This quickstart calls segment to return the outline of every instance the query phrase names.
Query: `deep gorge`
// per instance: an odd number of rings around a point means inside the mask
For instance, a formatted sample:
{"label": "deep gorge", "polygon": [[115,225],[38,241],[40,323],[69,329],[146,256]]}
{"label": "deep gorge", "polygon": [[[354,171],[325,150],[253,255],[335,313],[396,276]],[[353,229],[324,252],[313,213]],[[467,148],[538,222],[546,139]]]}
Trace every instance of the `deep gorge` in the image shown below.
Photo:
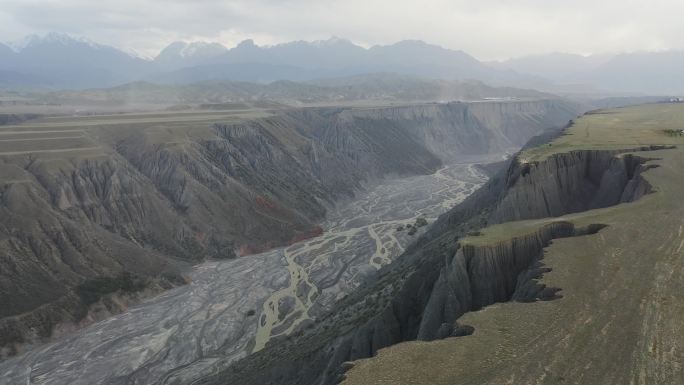
{"label": "deep gorge", "polygon": [[[576,151],[558,154],[530,164],[516,158],[478,191],[439,219],[424,236],[393,264],[381,271],[377,281],[362,288],[340,303],[337,309],[319,322],[312,330],[305,330],[298,338],[278,343],[235,364],[231,369],[205,379],[203,383],[273,383],[277,384],[336,383],[344,377],[345,362],[372,356],[378,349],[404,341],[419,339],[428,340],[472,333],[468,325],[456,325],[456,320],[463,314],[497,302],[549,300],[558,298],[563,289],[546,287],[536,281],[548,268],[543,265],[543,250],[554,238],[589,235],[598,232],[605,225],[593,224],[579,229],[567,221],[554,221],[528,234],[482,246],[462,245],[456,240],[470,235],[477,237],[478,230],[489,225],[511,221],[562,215],[637,200],[651,191],[651,187],[641,174],[653,166],[644,164],[651,158],[640,155],[663,148],[657,146],[616,151],[608,150]],[[278,363],[267,368],[263,366],[265,361]]]}
{"label": "deep gorge", "polygon": [[[185,282],[179,273],[189,265],[208,259],[232,258],[238,253],[258,252],[318,233],[316,227],[336,201],[350,198],[366,186],[388,177],[430,174],[455,157],[498,153],[521,146],[527,138],[551,126],[561,126],[577,114],[577,105],[555,100],[522,102],[425,104],[364,109],[318,108],[287,110],[273,116],[193,128],[180,125],[161,131],[154,127],[96,127],[85,132],[83,141],[99,145],[105,152],[94,156],[67,156],[59,160],[23,155],[2,157],[2,165],[18,176],[3,186],[2,201],[3,218],[14,221],[19,233],[5,225],[0,278],[3,292],[15,293],[4,297],[0,325],[3,331],[5,354],[16,354],[26,345],[48,341],[56,325],[84,326],[83,317],[93,309],[78,293],[79,286],[129,272],[147,283],[147,296]],[[139,296],[131,296],[112,285],[115,293],[98,304],[106,316],[123,310]],[[37,219],[30,222],[19,219],[31,215]]]}

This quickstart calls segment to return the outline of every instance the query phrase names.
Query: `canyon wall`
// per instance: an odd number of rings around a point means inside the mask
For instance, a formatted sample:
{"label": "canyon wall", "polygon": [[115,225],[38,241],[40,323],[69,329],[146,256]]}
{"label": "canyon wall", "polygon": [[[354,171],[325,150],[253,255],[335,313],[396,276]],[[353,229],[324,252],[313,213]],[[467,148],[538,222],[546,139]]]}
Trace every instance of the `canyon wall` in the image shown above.
{"label": "canyon wall", "polygon": [[[466,312],[477,310],[496,302],[550,300],[558,297],[559,288],[548,288],[536,281],[549,269],[543,265],[543,249],[555,238],[593,234],[605,226],[599,223],[580,229],[566,221],[555,221],[524,234],[482,243],[458,242],[468,234],[476,239],[482,227],[503,222],[560,215],[637,200],[652,189],[641,174],[650,167],[643,165],[650,158],[625,152],[631,151],[590,150],[556,154],[539,161],[528,163],[516,157],[481,189],[442,217],[393,264],[381,270],[375,280],[340,301],[337,309],[288,339],[276,341],[217,375],[203,380],[203,384],[246,384],[259,383],[282,384],[334,384],[344,377],[345,362],[373,356],[379,349],[404,341],[419,339],[426,340],[470,334],[473,330],[467,325],[459,325],[456,320]],[[642,151],[657,149],[648,147],[631,150]]]}
{"label": "canyon wall", "polygon": [[[55,326],[70,328],[88,319],[94,305],[106,303],[109,312],[124,310],[125,306],[115,298],[135,298],[138,290],[158,291],[184,282],[179,273],[185,266],[210,258],[231,258],[294,242],[321,233],[318,224],[337,200],[350,198],[366,184],[388,176],[429,174],[457,155],[497,153],[519,145],[528,138],[552,125],[561,126],[578,113],[576,105],[557,100],[526,102],[428,104],[380,108],[311,108],[279,111],[271,116],[221,122],[199,127],[189,124],[109,126],[105,123],[86,129],[82,139],[69,139],[84,150],[59,152],[12,151],[0,154],[0,326],[2,355],[13,355],[24,345],[49,339]],[[119,278],[130,272],[135,284]]]}
{"label": "canyon wall", "polygon": [[[492,216],[492,221],[498,223],[507,221],[559,216],[570,213],[605,207],[638,199],[651,189],[640,176],[645,167],[641,166],[645,159],[631,154],[618,155],[627,151],[591,150],[584,150],[558,154],[539,162],[516,164],[510,171],[506,182],[509,187]],[[652,148],[635,148],[634,151],[644,151]]]}

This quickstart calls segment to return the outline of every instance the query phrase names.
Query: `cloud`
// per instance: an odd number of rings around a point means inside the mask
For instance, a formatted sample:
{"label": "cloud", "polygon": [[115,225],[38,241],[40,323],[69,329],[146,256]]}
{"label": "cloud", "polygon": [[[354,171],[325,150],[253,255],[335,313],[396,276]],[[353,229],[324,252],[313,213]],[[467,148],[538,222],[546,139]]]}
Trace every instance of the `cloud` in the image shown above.
{"label": "cloud", "polygon": [[1,40],[15,40],[28,33],[65,32],[153,56],[164,46],[174,40],[212,40],[231,46],[246,38],[253,38],[258,44],[272,44],[285,41],[323,39],[335,35],[366,45],[392,43],[404,39],[421,39],[455,49],[461,49],[483,59],[492,59],[555,51],[590,53],[675,49],[684,49],[684,25],[678,20],[684,12],[684,2],[676,0],[652,0],[648,2],[632,0],[569,0],[434,0],[412,1],[380,0],[195,0],[191,1],[171,0],[3,0],[0,17],[3,27],[0,33]]}

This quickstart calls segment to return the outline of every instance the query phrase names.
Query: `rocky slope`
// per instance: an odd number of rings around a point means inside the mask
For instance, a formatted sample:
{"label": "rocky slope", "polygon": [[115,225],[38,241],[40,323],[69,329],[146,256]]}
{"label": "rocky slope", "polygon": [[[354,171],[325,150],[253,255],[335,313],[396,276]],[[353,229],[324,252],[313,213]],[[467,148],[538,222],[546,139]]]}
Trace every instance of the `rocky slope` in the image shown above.
{"label": "rocky slope", "polygon": [[[0,362],[0,385],[42,381],[44,385],[69,383],[75,385],[122,383],[154,384],[190,383],[227,366],[273,340],[285,337],[328,311],[338,299],[351,292],[383,265],[389,264],[402,253],[403,249],[426,230],[427,224],[469,195],[487,180],[476,165],[469,162],[446,165],[433,174],[387,179],[359,193],[349,202],[340,202],[321,225],[326,230],[323,234],[292,245],[243,258],[208,261],[194,266],[189,273],[189,283],[143,302],[123,312],[19,356]],[[481,160],[500,159],[500,155],[489,155]]]}
{"label": "rocky slope", "polygon": [[71,325],[84,319],[95,304],[115,313],[126,305],[116,298],[134,298],[140,289],[160,290],[183,282],[178,273],[183,265],[209,258],[229,258],[292,242],[321,232],[317,225],[333,203],[351,196],[365,184],[390,175],[414,175],[434,172],[452,153],[471,154],[496,153],[517,145],[549,125],[561,125],[577,114],[577,107],[558,100],[545,100],[533,102],[427,104],[387,108],[344,109],[332,108],[290,110],[247,117],[216,115],[123,116],[71,119],[42,119],[2,127],[1,159],[0,288],[3,293],[0,324],[4,354],[12,354],[24,344],[44,340],[52,334],[55,325]]}
{"label": "rocky slope", "polygon": [[[597,222],[579,228],[567,221],[555,221],[535,230],[528,231],[493,244],[479,239],[477,230],[488,225],[528,218],[544,218],[636,200],[651,191],[651,186],[642,176],[648,156],[625,154],[628,150],[590,150],[556,154],[545,159],[532,162],[517,157],[485,186],[441,218],[427,233],[393,264],[379,272],[378,278],[340,302],[337,308],[308,329],[302,330],[296,337],[275,342],[224,371],[204,380],[204,384],[314,384],[333,384],[344,378],[345,362],[373,356],[380,349],[400,342],[418,339],[427,340],[472,334],[472,327],[454,323],[463,314],[499,302],[548,300],[558,298],[557,289],[538,282],[542,274],[548,270],[542,263],[543,249],[555,238],[593,234],[605,227]],[[657,150],[663,147],[653,146],[634,150]],[[457,240],[471,234],[466,243]]]}
{"label": "rocky slope", "polygon": [[[623,202],[628,202],[638,199],[650,190],[650,186],[639,177],[644,168],[640,165],[647,159],[629,154],[616,157],[618,153],[628,151],[628,149],[619,151],[598,150],[594,151],[575,151],[556,155],[549,159],[538,163],[520,165],[509,175],[507,183],[510,187],[505,196],[499,203],[492,219],[497,222],[559,216],[570,213],[609,206]],[[650,146],[632,149],[636,151],[653,150]]]}
{"label": "rocky slope", "polygon": [[543,272],[548,271],[541,262],[543,250],[553,239],[594,233],[601,229],[602,224],[578,229],[570,222],[555,222],[544,226],[537,231],[489,246],[462,245],[442,269],[423,312],[417,339],[427,341],[452,336],[473,333],[470,326],[454,326],[454,321],[469,311],[475,311],[492,304],[511,300],[520,301],[548,300],[556,298],[557,288],[548,288],[536,282]]}
{"label": "rocky slope", "polygon": [[[346,384],[390,383],[395,384],[493,384],[510,383],[531,384],[554,383],[613,384],[679,384],[684,375],[681,364],[684,354],[681,348],[684,336],[679,325],[684,306],[681,288],[684,263],[684,226],[681,203],[684,156],[681,137],[669,137],[668,130],[681,126],[684,108],[671,103],[609,110],[581,117],[565,135],[554,140],[551,145],[526,150],[521,157],[530,168],[527,175],[517,179],[513,188],[526,185],[524,178],[541,182],[576,174],[571,167],[584,163],[579,158],[606,159],[602,171],[589,165],[582,173],[589,184],[584,207],[590,210],[548,218],[508,222],[491,226],[460,240],[465,258],[472,251],[486,260],[497,254],[500,261],[513,260],[508,245],[521,239],[533,240],[546,228],[561,223],[572,223],[576,228],[586,228],[588,235],[554,240],[543,252],[543,276],[537,272],[535,293],[542,287],[559,299],[534,303],[506,302],[465,314],[458,319],[457,336],[475,331],[472,336],[428,342],[410,342],[387,348],[371,359],[358,361],[347,374]],[[547,162],[555,162],[564,158],[565,169],[557,169],[552,176],[537,175]],[[517,190],[522,206],[527,206],[528,198],[539,192],[529,188]],[[562,183],[570,203],[579,190]],[[513,211],[506,209],[500,212],[515,217],[532,211]],[[558,189],[547,183],[550,190],[542,195],[552,197]],[[542,197],[538,196],[540,213],[547,212]],[[612,201],[622,204],[598,208],[598,201],[607,204]],[[602,190],[600,180],[617,182]]]}

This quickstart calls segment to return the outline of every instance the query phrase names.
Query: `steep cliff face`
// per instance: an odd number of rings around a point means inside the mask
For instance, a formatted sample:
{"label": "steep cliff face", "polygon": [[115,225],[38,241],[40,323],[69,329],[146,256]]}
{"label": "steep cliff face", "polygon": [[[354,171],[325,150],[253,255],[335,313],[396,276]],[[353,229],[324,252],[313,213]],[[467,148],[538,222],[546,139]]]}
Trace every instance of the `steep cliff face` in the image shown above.
{"label": "steep cliff face", "polygon": [[[145,191],[144,184],[114,159],[103,158],[80,162],[47,162],[34,158],[22,168],[10,162],[1,164],[5,175],[12,173],[13,178],[4,180],[0,190],[1,214],[0,241],[0,344],[9,355],[24,344],[43,340],[51,335],[53,326],[62,323],[77,323],[87,315],[89,306],[75,289],[92,278],[114,276],[123,271],[132,271],[151,287],[158,285],[168,288],[179,282],[174,261],[158,250],[148,249],[143,245],[166,242],[167,250],[177,250],[180,257],[182,249],[181,242],[165,236],[169,226],[176,226],[175,217],[164,217],[168,212],[167,206],[149,190]],[[101,292],[102,296],[115,293],[116,289],[109,292]],[[117,306],[111,306],[110,311],[117,312]]]}
{"label": "steep cliff face", "polygon": [[178,277],[179,267],[208,258],[227,258],[256,252],[318,234],[322,230],[315,225],[325,217],[326,209],[339,199],[350,197],[364,185],[389,175],[411,175],[435,172],[450,153],[481,154],[501,151],[546,128],[548,122],[560,126],[577,114],[576,106],[560,101],[422,105],[363,109],[317,108],[282,111],[265,117],[194,122],[184,115],[179,122],[155,123],[158,117],[143,116],[123,125],[106,119],[102,123],[62,122],[33,134],[11,125],[6,135],[21,136],[22,149],[0,147],[0,292],[0,327],[7,338],[0,342],[12,354],[20,345],[48,339],[54,325],[78,323],[88,312],[91,305],[78,289],[105,282],[97,296],[124,295],[126,290],[114,279],[124,272],[131,272],[149,287],[165,287],[182,282]]}
{"label": "steep cliff face", "polygon": [[[546,287],[536,281],[547,270],[542,261],[544,248],[555,238],[594,234],[602,228],[601,223],[578,229],[567,221],[553,222],[529,233],[492,243],[466,242],[459,246],[457,239],[469,233],[477,239],[476,229],[492,224],[528,218],[544,218],[636,200],[652,189],[641,175],[648,167],[642,165],[648,158],[623,151],[577,151],[554,155],[542,161],[530,164],[516,159],[479,191],[439,219],[435,225],[395,263],[380,271],[376,281],[360,289],[342,301],[334,312],[289,340],[278,341],[204,382],[213,384],[234,383],[244,384],[259,383],[285,384],[334,383],[343,378],[344,362],[372,356],[381,348],[403,341],[419,339],[428,340],[472,333],[472,327],[457,324],[456,320],[463,314],[497,302],[547,300],[557,298],[559,289]],[[658,149],[649,147],[638,150]]]}
{"label": "steep cliff face", "polygon": [[[561,288],[562,299],[534,304],[505,303],[462,315],[457,322],[473,326],[474,336],[430,342],[414,342],[397,345],[381,351],[374,358],[355,362],[344,384],[388,383],[397,384],[497,384],[508,383],[531,384],[554,383],[621,384],[679,384],[684,376],[684,353],[678,347],[683,345],[684,337],[680,327],[684,312],[682,290],[684,271],[684,208],[681,198],[684,193],[684,138],[669,133],[680,128],[684,117],[684,105],[662,103],[593,112],[579,119],[551,144],[526,150],[520,155],[521,165],[537,165],[554,154],[585,149],[652,149],[657,151],[636,151],[634,156],[652,158],[645,164],[658,166],[640,174],[651,186],[652,192],[633,202],[551,218],[507,222],[486,227],[480,234],[462,240],[463,245],[490,246],[532,232],[541,226],[558,220],[569,221],[578,226],[600,223],[609,224],[599,234],[553,241],[544,251],[543,262],[554,269],[539,281],[551,287]],[[634,183],[618,183],[610,199],[634,200],[633,189],[626,186],[642,183],[633,179]],[[600,194],[590,194],[588,198],[599,200]],[[628,155],[615,154],[616,159]]]}
{"label": "steep cliff face", "polygon": [[[463,103],[431,104],[410,108],[395,108],[359,110],[349,110],[339,115],[341,120],[374,123],[384,121],[398,125],[404,129],[419,142],[424,144],[432,152],[439,155],[443,159],[451,159],[469,155],[521,148],[528,139],[540,133],[539,127],[549,128],[562,126],[570,119],[574,118],[573,114],[577,111],[576,107],[553,100],[542,101],[507,103]],[[566,116],[567,120],[558,119]]]}
{"label": "steep cliff face", "polygon": [[446,262],[434,287],[433,292],[424,310],[417,338],[421,340],[432,340],[462,333],[467,329],[454,328],[454,320],[469,311],[474,311],[498,302],[547,300],[557,298],[558,288],[548,288],[536,282],[547,269],[541,262],[543,250],[553,239],[597,233],[604,226],[599,224],[576,229],[573,223],[560,221],[548,224],[532,233],[487,245],[479,245],[465,244]]}
{"label": "steep cliff face", "polygon": [[[539,162],[524,163],[518,158],[509,167],[505,181],[507,188],[503,191],[488,220],[489,224],[558,216],[637,200],[651,191],[651,186],[642,176],[642,172],[650,167],[643,165],[649,158],[619,151],[595,150],[556,154]],[[441,271],[423,315],[418,339],[429,340],[446,336],[454,321],[467,311],[476,310],[493,303],[511,300],[524,301],[553,298],[556,290],[536,285],[532,280],[542,274],[544,269],[539,262],[542,256],[542,250],[555,238],[596,233],[603,225],[593,225],[583,229],[575,229],[572,223],[556,222],[545,226],[531,234],[488,245],[478,246],[464,244]],[[632,151],[651,151],[661,147],[642,147]]]}
{"label": "steep cliff face", "polygon": [[[529,163],[519,160],[510,167],[506,182],[509,187],[498,204],[491,218],[494,223],[516,220],[559,216],[565,214],[610,206],[623,202],[630,202],[638,199],[650,190],[650,186],[640,175],[646,168],[641,164],[648,159],[630,154],[618,155],[627,151],[587,150],[558,154],[542,161]],[[646,151],[658,148],[645,147],[632,150],[636,151]]]}

